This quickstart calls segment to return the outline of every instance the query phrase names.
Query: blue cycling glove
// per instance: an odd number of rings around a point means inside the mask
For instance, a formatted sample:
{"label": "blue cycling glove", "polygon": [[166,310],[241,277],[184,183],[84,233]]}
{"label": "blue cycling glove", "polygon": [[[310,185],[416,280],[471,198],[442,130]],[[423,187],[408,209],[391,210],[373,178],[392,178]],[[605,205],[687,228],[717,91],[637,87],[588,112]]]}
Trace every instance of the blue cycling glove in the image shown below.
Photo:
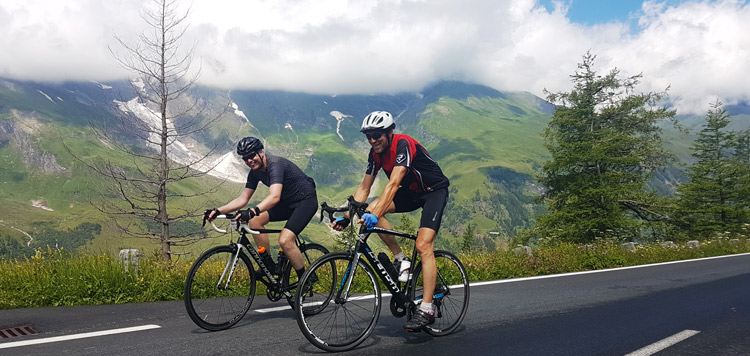
{"label": "blue cycling glove", "polygon": [[371,229],[372,228],[376,225],[378,221],[378,217],[375,215],[371,213],[366,213],[361,216],[361,217],[364,221],[364,223],[367,227]]}
{"label": "blue cycling glove", "polygon": [[332,222],[344,228],[348,226],[350,222],[351,221],[347,218],[343,217],[338,217],[340,218],[337,218]]}

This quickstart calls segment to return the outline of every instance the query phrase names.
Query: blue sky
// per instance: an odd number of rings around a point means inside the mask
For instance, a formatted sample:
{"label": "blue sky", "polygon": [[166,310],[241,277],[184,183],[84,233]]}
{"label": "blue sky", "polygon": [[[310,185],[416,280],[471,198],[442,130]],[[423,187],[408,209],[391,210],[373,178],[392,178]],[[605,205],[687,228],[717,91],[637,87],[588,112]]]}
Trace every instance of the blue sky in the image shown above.
{"label": "blue sky", "polygon": [[[650,0],[646,2],[627,0],[560,0],[558,8],[552,0],[178,0],[178,13],[190,9],[184,40],[188,44],[196,43],[195,62],[201,64],[200,84],[227,89],[267,89],[326,94],[357,94],[390,93],[419,90],[438,80],[461,80],[508,91],[526,91],[544,98],[545,89],[554,92],[571,90],[570,76],[587,51],[597,56],[595,67],[601,75],[616,67],[623,76],[643,73],[640,90],[658,92],[669,88],[669,95],[680,111],[703,114],[717,98],[727,105],[750,100],[750,0]],[[0,76],[4,78],[43,81],[84,80],[104,81],[121,79],[130,74],[118,66],[108,48],[119,49],[114,34],[132,45],[146,29],[140,12],[152,9],[153,0],[0,0],[0,53]]]}
{"label": "blue sky", "polygon": [[[643,2],[638,0],[558,0],[569,7],[567,13],[569,19],[573,22],[590,25],[615,21],[619,21],[623,22],[629,20],[629,14],[639,11]],[[547,10],[552,11],[554,7],[552,0],[543,0],[539,3],[544,6]]]}
{"label": "blue sky", "polygon": [[[543,6],[549,11],[555,10],[553,2],[560,2],[568,6],[567,17],[573,22],[588,25],[592,25],[601,24],[614,21],[625,22],[630,22],[636,19],[644,2],[643,0],[540,0],[539,4]],[[666,4],[668,6],[676,6],[686,1],[684,0],[663,0],[657,2]]]}

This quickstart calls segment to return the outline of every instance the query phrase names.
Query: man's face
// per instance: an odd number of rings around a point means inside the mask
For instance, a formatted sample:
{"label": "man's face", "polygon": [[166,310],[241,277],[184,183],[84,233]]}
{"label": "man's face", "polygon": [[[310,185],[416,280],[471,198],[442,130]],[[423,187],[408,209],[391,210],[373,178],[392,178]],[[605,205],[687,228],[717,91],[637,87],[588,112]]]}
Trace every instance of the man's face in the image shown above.
{"label": "man's face", "polygon": [[368,142],[372,147],[374,152],[379,154],[383,152],[387,148],[388,140],[388,136],[386,131],[382,130],[374,130],[365,132],[366,138]]}
{"label": "man's face", "polygon": [[243,160],[248,167],[253,170],[259,170],[261,169],[263,164],[261,152],[263,151],[258,151],[246,155],[242,157]]}

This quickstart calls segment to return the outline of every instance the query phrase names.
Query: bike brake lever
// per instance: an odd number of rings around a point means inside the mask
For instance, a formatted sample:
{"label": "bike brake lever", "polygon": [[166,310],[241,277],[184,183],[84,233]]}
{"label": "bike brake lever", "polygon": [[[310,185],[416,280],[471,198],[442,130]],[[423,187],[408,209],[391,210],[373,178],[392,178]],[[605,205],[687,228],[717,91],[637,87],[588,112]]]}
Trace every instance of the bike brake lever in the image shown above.
{"label": "bike brake lever", "polygon": [[324,202],[321,204],[320,221],[321,222],[322,222],[324,217],[324,212],[327,211],[328,206],[326,202]]}

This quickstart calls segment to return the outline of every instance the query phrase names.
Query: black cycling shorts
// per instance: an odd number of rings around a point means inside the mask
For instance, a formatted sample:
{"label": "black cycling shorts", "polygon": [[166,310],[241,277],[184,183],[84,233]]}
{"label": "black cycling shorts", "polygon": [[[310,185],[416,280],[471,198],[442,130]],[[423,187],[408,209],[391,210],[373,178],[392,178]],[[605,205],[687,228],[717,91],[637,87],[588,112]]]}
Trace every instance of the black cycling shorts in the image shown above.
{"label": "black cycling shorts", "polygon": [[447,188],[439,189],[431,192],[421,193],[417,194],[405,188],[400,188],[396,193],[393,200],[396,213],[409,212],[413,211],[419,208],[423,208],[419,228],[425,227],[433,229],[437,233],[440,227],[443,213],[448,199],[448,192]]}
{"label": "black cycling shorts", "polygon": [[311,197],[288,205],[281,202],[278,203],[268,211],[270,221],[287,221],[284,228],[288,229],[298,236],[311,220],[316,213],[318,208],[318,201],[316,196]]}

